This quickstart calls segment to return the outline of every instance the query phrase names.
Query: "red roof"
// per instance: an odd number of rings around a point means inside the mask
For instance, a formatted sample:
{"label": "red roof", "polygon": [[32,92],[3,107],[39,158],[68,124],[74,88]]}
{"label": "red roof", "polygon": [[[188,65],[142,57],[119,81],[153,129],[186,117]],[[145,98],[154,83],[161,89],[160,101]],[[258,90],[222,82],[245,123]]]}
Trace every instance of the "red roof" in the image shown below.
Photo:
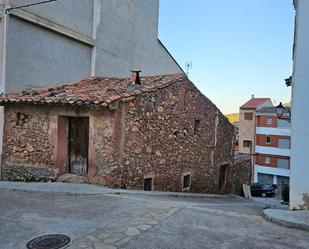
{"label": "red roof", "polygon": [[259,105],[272,100],[269,98],[253,98],[251,99],[239,108],[242,109],[256,109]]}
{"label": "red roof", "polygon": [[116,101],[124,101],[129,100],[145,92],[153,92],[171,85],[187,81],[189,81],[185,74],[176,74],[172,75],[165,75],[142,77],[140,86],[135,85],[130,86],[130,80],[127,78],[117,78],[95,77],[78,81],[73,84],[37,90],[23,91],[22,93],[8,94],[0,97],[0,104],[5,105],[10,103],[17,104],[21,103],[32,104],[53,104],[60,105],[85,106],[103,108]]}

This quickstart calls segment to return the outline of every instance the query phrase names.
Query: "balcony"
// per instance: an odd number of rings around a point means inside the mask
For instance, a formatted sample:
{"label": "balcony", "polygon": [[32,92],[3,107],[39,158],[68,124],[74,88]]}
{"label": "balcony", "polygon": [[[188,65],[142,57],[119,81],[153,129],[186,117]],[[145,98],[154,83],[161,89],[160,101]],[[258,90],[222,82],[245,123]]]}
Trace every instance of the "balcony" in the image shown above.
{"label": "balcony", "polygon": [[274,175],[288,177],[290,176],[290,171],[289,169],[285,169],[281,168],[271,167],[255,164],[255,172],[258,173]]}
{"label": "balcony", "polygon": [[255,147],[255,152],[257,153],[271,155],[276,155],[290,157],[290,149],[286,149],[274,147],[258,146]]}
{"label": "balcony", "polygon": [[256,130],[256,134],[266,135],[270,135],[287,136],[291,136],[291,129],[289,128],[279,128],[263,127],[257,127]]}

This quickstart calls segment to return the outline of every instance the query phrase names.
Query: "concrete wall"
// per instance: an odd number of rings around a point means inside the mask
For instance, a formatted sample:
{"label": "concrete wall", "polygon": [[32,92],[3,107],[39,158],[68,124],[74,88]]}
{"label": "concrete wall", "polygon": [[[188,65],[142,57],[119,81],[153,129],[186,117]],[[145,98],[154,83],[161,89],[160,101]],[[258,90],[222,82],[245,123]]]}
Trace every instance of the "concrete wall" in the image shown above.
{"label": "concrete wall", "polygon": [[[25,8],[22,10],[26,10],[54,21],[62,25],[92,37],[93,10],[93,0],[61,0],[54,2],[48,3]],[[42,2],[42,0],[10,0],[10,4],[13,6],[17,6],[39,2]]]}
{"label": "concrete wall", "polygon": [[55,83],[70,82],[90,75],[91,61],[91,48],[71,39],[19,19],[15,17],[10,17],[7,48],[7,75],[6,92],[13,92],[19,89],[34,87],[41,87]]}
{"label": "concrete wall", "polygon": [[182,71],[158,41],[158,26],[159,4],[159,0],[104,0],[100,2],[100,21],[98,19],[96,73],[97,75],[116,76],[127,77],[130,70],[135,69],[141,69],[143,75],[152,75],[176,73]]}
{"label": "concrete wall", "polygon": [[296,5],[295,45],[294,56],[294,67],[292,89],[292,126],[291,155],[291,166],[290,189],[290,209],[309,209],[309,166],[308,159],[309,137],[309,114],[305,108],[309,105],[309,100],[308,96],[309,88],[309,70],[308,72],[309,64],[309,25],[309,1],[305,0],[295,1]]}
{"label": "concrete wall", "polygon": [[[7,69],[6,92],[15,92],[28,87],[40,87],[61,84],[84,78],[93,75],[128,77],[131,69],[139,69],[143,71],[142,75],[168,74],[181,72],[181,69],[158,40],[158,28],[159,0],[68,0],[64,1],[58,1],[11,11],[8,24],[7,61]],[[10,0],[11,7],[38,2],[39,0]]]}

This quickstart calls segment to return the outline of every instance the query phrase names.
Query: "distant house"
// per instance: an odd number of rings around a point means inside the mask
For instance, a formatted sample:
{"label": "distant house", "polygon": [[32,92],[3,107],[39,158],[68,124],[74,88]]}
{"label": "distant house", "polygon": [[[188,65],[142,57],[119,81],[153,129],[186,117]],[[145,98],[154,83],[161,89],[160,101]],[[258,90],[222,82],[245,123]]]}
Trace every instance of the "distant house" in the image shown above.
{"label": "distant house", "polygon": [[287,119],[289,118],[288,108],[285,109],[283,119],[278,119],[276,109],[273,105],[270,98],[253,98],[240,107],[240,120],[239,124],[240,132],[240,153],[251,154],[253,168],[252,171],[252,182],[268,184],[274,184],[278,186],[278,192],[282,191],[280,186],[284,183],[289,183],[290,170],[290,141],[291,131],[290,124]]}
{"label": "distant house", "polygon": [[255,150],[256,138],[256,112],[260,109],[264,107],[273,107],[273,105],[270,98],[255,98],[253,95],[252,98],[240,107],[239,128],[239,152],[242,153],[252,154]]}
{"label": "distant house", "polygon": [[[83,176],[88,182],[109,186],[136,189],[205,192],[224,192],[231,188],[231,175],[238,175],[238,182],[242,183],[240,172],[233,172],[233,127],[226,118],[209,99],[204,96],[184,74],[154,76],[141,78],[141,85],[136,75],[132,80],[121,78],[94,77],[66,85],[40,90],[25,91],[21,94],[6,95],[0,98],[0,103],[5,106],[4,149],[2,175],[5,180],[42,180],[68,173]],[[248,176],[242,167],[244,178]]]}

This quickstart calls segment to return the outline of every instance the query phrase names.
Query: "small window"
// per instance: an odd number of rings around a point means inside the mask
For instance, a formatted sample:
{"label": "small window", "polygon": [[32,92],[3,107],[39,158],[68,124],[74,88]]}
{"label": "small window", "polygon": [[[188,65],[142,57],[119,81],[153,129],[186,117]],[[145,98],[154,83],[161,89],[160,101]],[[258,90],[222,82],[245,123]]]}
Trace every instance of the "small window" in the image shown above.
{"label": "small window", "polygon": [[252,146],[252,141],[248,140],[244,140],[243,143],[243,147],[247,148],[251,148]]}
{"label": "small window", "polygon": [[153,178],[145,178],[144,181],[144,191],[152,191],[153,189]]}
{"label": "small window", "polygon": [[266,122],[268,126],[269,125],[272,125],[273,123],[273,119],[271,118],[267,118]]}
{"label": "small window", "polygon": [[20,112],[17,112],[16,114],[17,120],[16,124],[19,126],[23,126],[27,121],[28,119],[28,115],[25,114]]}
{"label": "small window", "polygon": [[195,134],[199,133],[201,121],[197,119],[195,121],[194,132]]}
{"label": "small window", "polygon": [[266,144],[270,144],[271,142],[271,138],[272,137],[268,136],[266,138]]}
{"label": "small window", "polygon": [[266,164],[270,164],[270,157],[265,157],[265,162]]}
{"label": "small window", "polygon": [[253,113],[249,112],[251,113],[244,113],[244,119],[247,120],[253,120]]}
{"label": "small window", "polygon": [[184,190],[190,188],[191,182],[191,175],[189,174],[185,175],[183,177],[183,188]]}

